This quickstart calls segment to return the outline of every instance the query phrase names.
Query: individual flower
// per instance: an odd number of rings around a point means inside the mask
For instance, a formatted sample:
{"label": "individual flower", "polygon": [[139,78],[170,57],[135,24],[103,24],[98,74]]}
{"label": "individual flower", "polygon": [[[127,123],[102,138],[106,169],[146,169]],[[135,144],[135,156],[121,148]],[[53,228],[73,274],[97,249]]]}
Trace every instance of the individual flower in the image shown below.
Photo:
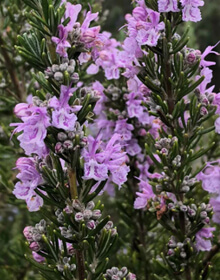
{"label": "individual flower", "polygon": [[218,197],[212,197],[210,200],[210,204],[212,205],[214,214],[213,215],[212,220],[216,223],[220,224],[220,196],[216,196]]}
{"label": "individual flower", "polygon": [[47,112],[47,108],[43,107],[39,107],[30,105],[26,106],[19,104],[15,106],[15,111],[24,123],[11,123],[10,126],[17,126],[13,133],[24,132],[17,137],[20,142],[20,146],[24,149],[26,155],[30,155],[35,154],[40,157],[44,157],[48,154],[48,150],[44,142],[47,134],[47,129],[50,125],[50,118]]}
{"label": "individual flower", "polygon": [[61,91],[59,99],[56,97],[51,98],[49,102],[49,106],[54,109],[52,112],[52,126],[62,129],[70,131],[72,131],[75,129],[75,125],[77,118],[76,114],[74,114],[80,110],[82,106],[77,105],[73,106],[70,106],[68,102],[73,93],[76,89],[77,88],[73,88],[62,85],[61,87]]}
{"label": "individual flower", "polygon": [[70,20],[68,24],[66,25],[66,29],[69,33],[70,32],[72,31],[75,24],[77,20],[79,14],[82,8],[82,6],[80,4],[74,5],[68,2],[67,2],[65,6],[66,10],[65,12],[65,16],[66,20],[68,17]]}
{"label": "individual flower", "polygon": [[132,132],[130,131],[134,130],[134,126],[131,124],[127,123],[127,119],[124,119],[116,121],[115,132],[116,133],[120,134],[121,135],[122,135],[124,141],[128,141],[131,140],[132,136]]}
{"label": "individual flower", "polygon": [[215,231],[215,227],[211,227],[207,228],[202,228],[196,235],[196,247],[197,251],[210,251],[212,247],[211,241],[209,239],[213,237],[213,236],[212,232]]}
{"label": "individual flower", "polygon": [[81,42],[86,43],[84,44],[88,47],[90,47],[93,45],[90,43],[93,43],[97,37],[97,34],[98,36],[100,30],[100,26],[90,27],[89,26],[91,22],[92,21],[98,18],[98,13],[92,13],[89,11],[86,15],[86,16],[81,26],[81,34],[80,38]]}
{"label": "individual flower", "polygon": [[136,39],[138,43],[140,46],[145,45],[151,46],[152,47],[157,45],[158,40],[160,36],[160,31],[164,30],[165,27],[164,22],[160,22],[160,13],[150,10],[147,19],[148,17],[148,22],[144,22],[142,26],[139,27]]}
{"label": "individual flower", "polygon": [[33,251],[32,254],[33,257],[36,262],[41,263],[45,261],[45,258],[43,257],[37,253]]}
{"label": "individual flower", "polygon": [[135,209],[142,209],[146,207],[149,199],[154,198],[155,196],[154,191],[153,193],[152,186],[146,181],[144,181],[140,179],[139,187],[142,192],[136,192],[136,195],[139,196],[135,199],[134,206]]}
{"label": "individual flower", "polygon": [[220,134],[220,117],[216,119],[215,124],[215,129],[216,133]]}
{"label": "individual flower", "polygon": [[211,54],[220,55],[218,52],[213,51],[213,50],[220,42],[220,41],[218,42],[213,46],[208,46],[203,53],[202,52],[200,66],[203,67],[207,67],[212,66],[216,64],[216,62],[212,61],[206,61],[205,59],[207,55]]}
{"label": "individual flower", "polygon": [[178,7],[178,3],[177,0],[159,0],[158,3],[158,8],[159,12],[177,12],[179,11]]}
{"label": "individual flower", "polygon": [[57,46],[56,47],[56,52],[62,57],[68,57],[68,55],[66,49],[71,47],[71,46],[68,40],[67,41],[68,35],[68,28],[63,26],[62,24],[58,26],[59,33],[59,37],[54,37],[54,35],[51,39],[53,43],[54,42]]}
{"label": "individual flower", "polygon": [[38,187],[37,186],[44,182],[41,176],[36,169],[36,164],[35,159],[30,157],[28,158],[23,157],[18,159],[16,163],[16,167],[19,171],[17,177],[20,181],[16,183],[13,193],[16,197],[16,198],[21,199],[26,201],[28,209],[30,212],[34,211],[38,211],[39,209],[43,204],[43,200],[40,196],[36,194],[34,190]]}
{"label": "individual flower", "polygon": [[197,7],[205,5],[204,4],[204,1],[200,0],[180,0],[181,3],[183,7],[182,13],[182,17],[183,21],[190,21],[197,22],[201,20],[201,13],[199,8]]}
{"label": "individual flower", "polygon": [[197,179],[202,181],[202,185],[203,189],[209,192],[209,193],[213,193],[220,194],[220,169],[217,161],[216,164],[207,163],[206,167],[197,175]]}

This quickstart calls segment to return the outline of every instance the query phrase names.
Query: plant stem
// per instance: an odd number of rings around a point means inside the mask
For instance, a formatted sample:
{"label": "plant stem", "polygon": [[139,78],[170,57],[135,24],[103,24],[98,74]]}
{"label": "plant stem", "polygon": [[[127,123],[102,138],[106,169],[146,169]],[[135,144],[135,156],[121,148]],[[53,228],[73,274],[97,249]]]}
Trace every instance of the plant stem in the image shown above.
{"label": "plant stem", "polygon": [[191,280],[191,276],[190,267],[187,265],[185,272],[186,278],[186,280]]}
{"label": "plant stem", "polygon": [[71,168],[69,168],[68,171],[69,180],[70,190],[71,199],[76,199],[78,196],[77,186],[76,177],[76,170]]}
{"label": "plant stem", "polygon": [[[68,168],[68,172],[70,189],[70,193],[71,199],[76,199],[78,196],[77,185],[76,174],[76,170],[72,168]],[[79,250],[76,250],[77,272],[78,270],[78,280],[84,280],[85,278],[85,271],[84,256],[83,251]]]}

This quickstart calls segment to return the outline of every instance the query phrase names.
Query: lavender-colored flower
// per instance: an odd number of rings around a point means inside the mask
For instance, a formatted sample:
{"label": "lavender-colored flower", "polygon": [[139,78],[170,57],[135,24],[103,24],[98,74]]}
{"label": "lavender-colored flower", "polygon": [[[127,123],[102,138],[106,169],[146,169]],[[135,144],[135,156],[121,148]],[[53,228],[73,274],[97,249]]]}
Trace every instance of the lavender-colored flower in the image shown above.
{"label": "lavender-colored flower", "polygon": [[213,50],[220,42],[220,41],[218,42],[213,46],[208,46],[203,53],[202,52],[200,66],[203,67],[208,67],[216,64],[216,62],[212,61],[205,61],[206,56],[210,54],[220,55],[218,52],[213,51]]}
{"label": "lavender-colored flower", "polygon": [[98,181],[102,181],[108,179],[108,172],[110,172],[112,181],[120,186],[126,181],[127,174],[130,169],[125,165],[126,159],[126,153],[122,151],[122,147],[120,143],[121,137],[119,134],[114,134],[106,145],[101,141],[102,135],[100,132],[95,139],[91,136],[88,137],[88,145],[83,151],[83,157],[85,162],[84,167],[84,179],[88,180],[93,178]]}
{"label": "lavender-colored flower", "polygon": [[160,22],[160,13],[158,13],[152,10],[149,10],[148,18],[148,22],[144,23],[139,28],[136,39],[138,43],[140,46],[145,45],[152,46],[156,46],[159,38],[160,36],[160,31],[163,30],[164,30],[165,24],[164,26],[164,22]]}
{"label": "lavender-colored flower", "polygon": [[[23,131],[23,133],[17,137],[20,142],[20,146],[24,149],[26,155],[36,154],[40,157],[45,157],[48,153],[47,147],[44,142],[45,137],[46,139],[47,132],[46,128],[50,126],[50,119],[47,113],[47,109],[44,107],[31,106],[31,107],[27,106],[27,111],[25,114],[25,108],[23,111],[19,111],[18,115],[22,115],[21,119],[24,123],[13,123],[9,125],[18,127],[14,130],[14,134],[15,133]],[[15,112],[21,106],[20,104],[15,107]]]}
{"label": "lavender-colored flower", "polygon": [[59,37],[54,37],[54,35],[51,39],[53,43],[54,42],[57,45],[56,50],[57,53],[62,57],[68,57],[68,55],[66,49],[71,47],[70,43],[67,41],[68,33],[68,28],[63,26],[62,24],[58,26],[59,33]]}
{"label": "lavender-colored flower", "polygon": [[131,139],[128,143],[128,145],[126,147],[126,151],[130,156],[134,156],[139,154],[140,152],[141,154],[141,148],[138,144],[138,143],[137,139]]}
{"label": "lavender-colored flower", "polygon": [[[22,199],[26,201],[28,208],[30,212],[34,211],[38,211],[39,209],[43,204],[43,199],[35,193],[34,189],[38,187],[37,186],[43,182],[42,178],[38,172],[35,167],[35,160],[32,158],[19,158],[16,163],[16,167],[20,172],[17,176],[17,178],[21,180],[20,181],[16,183],[13,193],[18,199]],[[25,230],[24,235],[26,232]]]}
{"label": "lavender-colored flower", "polygon": [[33,228],[32,226],[26,226],[23,231],[23,233],[25,237],[27,240],[27,241],[32,242],[33,240],[33,236],[32,232]]}
{"label": "lavender-colored flower", "polygon": [[29,247],[32,251],[38,252],[41,248],[40,244],[37,242],[32,242]]}
{"label": "lavender-colored flower", "polygon": [[89,28],[90,22],[98,18],[98,13],[92,13],[89,11],[86,15],[86,17],[83,23],[82,22],[81,31],[81,35],[80,40],[84,43],[85,43],[87,47],[91,47],[92,46],[91,43],[93,43],[95,40],[100,30],[100,26],[93,27]]}
{"label": "lavender-colored flower", "polygon": [[215,129],[216,133],[220,134],[220,117],[216,119],[215,124]]}
{"label": "lavender-colored flower", "polygon": [[158,6],[159,12],[179,12],[178,5],[178,4],[177,0],[159,0],[158,2]]}
{"label": "lavender-colored flower", "polygon": [[209,193],[213,193],[220,194],[220,183],[219,185],[220,179],[220,169],[218,165],[214,165],[210,163],[208,163],[204,169],[197,175],[197,179],[202,181],[202,185],[203,189],[209,192]]}
{"label": "lavender-colored flower", "polygon": [[41,263],[45,261],[45,258],[43,257],[37,253],[33,251],[32,254],[33,257],[36,262]]}
{"label": "lavender-colored flower", "polygon": [[65,8],[66,6],[65,16],[66,20],[68,18],[70,18],[70,20],[66,27],[66,29],[69,33],[70,32],[72,31],[75,24],[77,20],[79,14],[82,8],[82,6],[80,4],[74,5],[68,2],[67,1]]}
{"label": "lavender-colored flower", "polygon": [[56,98],[58,97],[52,97],[54,98],[50,99],[49,104],[50,107],[55,109],[52,113],[52,125],[57,128],[60,128],[66,130],[73,131],[75,127],[75,125],[77,118],[75,112],[78,112],[81,108],[83,106],[71,106],[68,104],[69,100],[73,93],[76,89],[61,85],[61,91],[59,99]]}
{"label": "lavender-colored flower", "polygon": [[138,197],[136,199],[134,203],[134,208],[137,209],[141,209],[146,207],[149,199],[154,198],[155,196],[155,194],[153,192],[152,187],[149,183],[142,180],[140,180],[139,187],[142,192],[136,192],[136,193]]}
{"label": "lavender-colored flower", "polygon": [[202,228],[196,235],[196,249],[199,251],[210,251],[210,250],[212,246],[211,241],[207,239],[210,238],[214,237],[213,236],[212,232],[215,231],[215,227],[211,227],[207,228]]}
{"label": "lavender-colored flower", "polygon": [[181,3],[183,7],[183,12],[182,10],[183,15],[182,17],[183,21],[191,21],[196,22],[201,20],[201,13],[198,7],[204,5],[204,1],[200,0],[180,0]]}
{"label": "lavender-colored flower", "polygon": [[117,133],[121,135],[122,135],[124,141],[128,141],[131,140],[132,136],[132,132],[130,131],[134,130],[134,126],[132,124],[128,124],[127,121],[127,119],[122,119],[124,120],[119,120],[116,122],[115,133]]}
{"label": "lavender-colored flower", "polygon": [[212,205],[214,214],[213,215],[212,220],[216,223],[220,224],[220,196],[216,196],[218,197],[214,197],[210,199],[210,204]]}

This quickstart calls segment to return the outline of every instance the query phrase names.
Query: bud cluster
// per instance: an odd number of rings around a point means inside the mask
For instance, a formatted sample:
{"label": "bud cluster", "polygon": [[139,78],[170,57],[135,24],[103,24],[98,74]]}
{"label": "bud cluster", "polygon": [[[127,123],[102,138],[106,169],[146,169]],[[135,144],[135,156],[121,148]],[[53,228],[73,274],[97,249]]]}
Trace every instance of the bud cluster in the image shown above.
{"label": "bud cluster", "polygon": [[45,73],[45,76],[47,79],[52,78],[54,79],[61,84],[63,84],[65,77],[64,77],[66,74],[69,75],[70,79],[71,82],[76,83],[79,81],[79,74],[76,72],[75,71],[76,63],[74,59],[69,60],[68,58],[63,58],[62,62],[60,65],[56,64],[54,64],[50,67],[47,68],[44,73]]}
{"label": "bud cluster", "polygon": [[170,138],[162,138],[157,141],[156,140],[155,146],[160,152],[162,154],[166,156],[169,154],[169,151],[172,147],[176,141],[178,141],[177,137],[174,137]]}
{"label": "bud cluster", "polygon": [[122,267],[120,271],[119,268],[115,267],[111,267],[113,268],[107,270],[106,273],[107,274],[104,274],[105,279],[108,280],[118,280],[122,279],[131,280],[136,280],[136,276],[133,274],[128,272],[128,269],[126,267]]}
{"label": "bud cluster", "polygon": [[188,67],[192,67],[193,66],[198,62],[201,57],[201,52],[198,50],[197,50],[190,48],[185,47],[182,52],[183,52],[185,66],[186,70]]}
{"label": "bud cluster", "polygon": [[168,205],[168,209],[172,211],[174,215],[175,216],[177,212],[184,212],[185,214],[186,222],[188,229],[189,233],[190,232],[192,223],[192,221],[194,225],[207,224],[209,224],[212,214],[212,208],[210,204],[201,203],[198,207],[195,204],[185,205],[181,202],[177,202],[175,203],[169,203]]}
{"label": "bud cluster", "polygon": [[71,263],[71,258],[65,257],[56,265],[56,266],[58,270],[58,271],[63,272],[68,269],[68,270],[72,271],[76,270],[76,265],[73,263]]}
{"label": "bud cluster", "polygon": [[167,254],[168,257],[179,256],[181,260],[182,259],[186,259],[187,257],[187,253],[189,253],[189,248],[190,248],[192,243],[190,239],[188,238],[187,238],[182,242],[178,242],[174,236],[171,236],[171,237],[168,243],[168,249],[169,247]]}
{"label": "bud cluster", "polygon": [[45,234],[46,234],[46,222],[45,220],[41,220],[40,222],[33,227],[34,226],[29,226],[25,227],[23,233],[28,242],[29,242],[30,246],[29,246],[31,250],[37,252],[43,248],[44,246],[42,240],[42,235]]}
{"label": "bud cluster", "polygon": [[[65,154],[69,151],[71,150],[78,145],[82,148],[87,144],[87,139],[85,136],[85,134],[79,122],[76,122],[74,131],[70,131],[60,132],[57,134],[57,139],[58,141],[55,146],[55,152],[58,154]],[[76,145],[76,135],[79,139],[79,141]]]}
{"label": "bud cluster", "polygon": [[111,84],[110,87],[109,85],[105,91],[105,93],[112,101],[116,101],[121,98],[122,90],[115,86]]}

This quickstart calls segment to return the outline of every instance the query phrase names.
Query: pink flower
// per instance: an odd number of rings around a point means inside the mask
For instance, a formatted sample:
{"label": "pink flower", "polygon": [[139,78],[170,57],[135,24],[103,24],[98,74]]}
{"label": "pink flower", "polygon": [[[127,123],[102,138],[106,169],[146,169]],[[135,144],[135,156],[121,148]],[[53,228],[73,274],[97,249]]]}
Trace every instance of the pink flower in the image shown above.
{"label": "pink flower", "polygon": [[115,133],[117,133],[121,135],[122,135],[124,141],[128,141],[132,138],[132,134],[131,131],[134,130],[134,126],[131,124],[127,123],[127,119],[122,119],[124,120],[119,120],[116,122]]}
{"label": "pink flower", "polygon": [[[209,193],[213,193],[220,194],[220,170],[219,165],[214,165],[210,163],[208,163],[204,169],[197,175],[197,179],[202,181],[202,185],[203,189],[209,192]],[[218,163],[217,161],[216,163]]]}
{"label": "pink flower", "polygon": [[61,85],[61,91],[59,99],[56,98],[58,97],[53,97],[49,102],[50,107],[55,109],[52,113],[52,125],[57,128],[60,128],[66,130],[73,131],[75,127],[75,125],[77,118],[75,112],[78,112],[81,108],[83,106],[71,106],[68,104],[69,100],[76,88],[72,88],[65,86]]}
{"label": "pink flower", "polygon": [[212,220],[216,223],[220,224],[220,196],[216,197],[214,197],[210,199],[210,204],[212,205],[214,214],[213,215]]}
{"label": "pink flower", "polygon": [[93,43],[93,42],[96,38],[99,33],[100,29],[100,26],[93,27],[89,28],[90,22],[98,18],[98,13],[92,13],[89,11],[86,15],[86,17],[83,23],[82,22],[81,31],[81,35],[80,40],[84,43],[89,47],[91,47],[91,43]]}
{"label": "pink flower", "polygon": [[43,257],[37,253],[33,251],[32,254],[33,257],[36,262],[41,263],[45,261],[45,258]]}
{"label": "pink flower", "polygon": [[[44,182],[41,176],[36,169],[35,165],[35,161],[34,158],[19,158],[16,163],[16,168],[20,171],[17,176],[17,177],[20,181],[16,183],[13,193],[16,197],[16,198],[25,200],[27,204],[27,206],[30,212],[36,211],[40,210],[39,209],[43,204],[43,200],[40,196],[36,194],[34,190],[38,187],[37,186]],[[28,228],[25,228],[24,234],[26,234]]]}
{"label": "pink flower", "polygon": [[204,1],[198,0],[180,0],[181,3],[183,7],[184,7],[182,12],[183,14],[182,18],[184,22],[185,21],[191,21],[196,22],[201,20],[201,13],[198,7],[204,5]]}
{"label": "pink flower", "polygon": [[62,57],[67,57],[68,55],[66,51],[66,49],[71,47],[70,43],[67,41],[68,33],[68,28],[63,26],[62,24],[58,26],[59,33],[59,37],[54,37],[54,36],[50,39],[57,45],[56,50],[56,52]]}
{"label": "pink flower", "polygon": [[209,61],[205,61],[206,56],[210,54],[213,54],[220,55],[218,52],[212,51],[220,42],[220,41],[218,42],[213,46],[208,46],[203,53],[202,52],[200,66],[204,67],[208,67],[216,64],[215,62]]}
{"label": "pink flower", "polygon": [[215,129],[216,133],[220,134],[220,117],[216,119],[215,124]]}
{"label": "pink flower", "polygon": [[77,20],[79,14],[82,8],[82,6],[80,4],[74,5],[68,2],[66,4],[65,18],[70,18],[70,20],[66,27],[66,30],[69,32],[71,32]]}
{"label": "pink flower", "polygon": [[140,179],[139,187],[142,192],[136,192],[137,196],[138,196],[135,201],[134,204],[134,208],[137,209],[142,209],[146,207],[149,199],[154,198],[155,196],[154,191],[153,193],[152,187],[149,183]]}
{"label": "pink flower", "polygon": [[202,228],[196,235],[196,247],[198,251],[210,251],[212,247],[211,241],[209,240],[208,239],[208,238],[212,238],[213,236],[212,232],[216,230],[215,229],[213,226],[212,228],[208,227],[210,228]]}
{"label": "pink flower", "polygon": [[158,6],[159,12],[168,12],[172,11],[173,12],[177,12],[179,11],[178,7],[178,3],[177,0],[159,0],[158,2]]}
{"label": "pink flower", "polygon": [[[22,105],[23,109],[16,113],[21,116],[20,117],[23,123],[11,123],[10,126],[17,126],[13,133],[15,133],[23,131],[23,133],[17,137],[20,142],[20,146],[24,149],[26,155],[36,154],[40,157],[47,156],[48,152],[47,148],[44,142],[47,134],[47,129],[50,125],[50,119],[47,113],[47,109],[44,107],[30,106],[26,106],[26,107]],[[15,111],[19,108],[20,110],[21,104],[16,106]]]}

